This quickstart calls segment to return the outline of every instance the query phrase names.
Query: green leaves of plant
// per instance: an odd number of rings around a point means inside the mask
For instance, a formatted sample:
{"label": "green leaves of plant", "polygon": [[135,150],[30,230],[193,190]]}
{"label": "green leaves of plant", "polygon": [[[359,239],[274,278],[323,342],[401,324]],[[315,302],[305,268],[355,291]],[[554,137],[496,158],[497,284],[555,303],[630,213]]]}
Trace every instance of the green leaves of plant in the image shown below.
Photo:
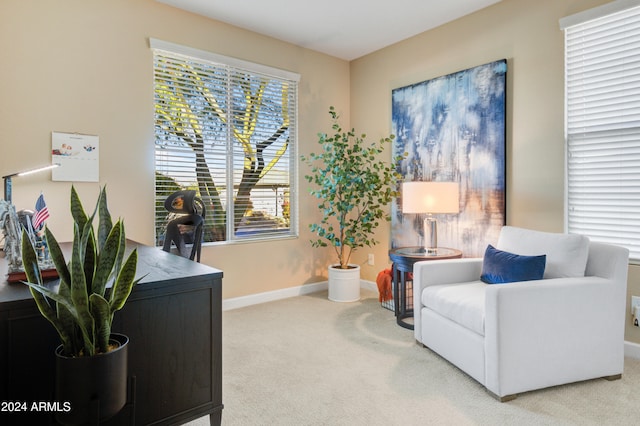
{"label": "green leaves of plant", "polygon": [[386,146],[392,142],[395,136],[391,135],[371,144],[365,144],[365,133],[357,137],[354,129],[344,132],[338,122],[338,116],[333,105],[328,110],[333,122],[332,128],[335,133],[330,136],[323,133],[318,134],[321,151],[302,158],[310,167],[311,173],[304,178],[315,187],[310,190],[310,194],[319,200],[318,208],[323,212],[323,218],[320,223],[310,225],[310,230],[320,237],[311,243],[315,247],[324,247],[328,243],[335,247],[341,265],[346,266],[352,250],[359,247],[375,245],[377,241],[370,237],[382,219],[389,220],[389,216],[383,209],[398,193],[396,188],[401,177],[395,170],[395,165],[402,157],[393,158],[390,164],[381,158]]}
{"label": "green leaves of plant", "polygon": [[95,321],[96,344],[98,352],[107,352],[108,348],[108,343],[111,330],[111,313],[109,304],[105,298],[98,294],[93,293],[89,298],[91,309],[91,313]]}
{"label": "green leaves of plant", "polygon": [[99,221],[98,226],[98,246],[100,250],[102,250],[109,235],[111,231],[113,225],[112,224],[111,216],[109,212],[107,204],[107,200],[106,187],[103,187],[101,191],[100,196],[98,202]]}
{"label": "green leaves of plant", "polygon": [[[74,220],[74,237],[70,262],[67,264],[60,246],[49,229],[45,227],[45,234],[51,257],[60,277],[60,282],[57,293],[43,284],[35,252],[26,232],[23,233],[22,254],[27,270],[27,283],[40,311],[54,326],[60,335],[66,355],[74,356],[89,355],[106,351],[114,312],[123,308],[133,288],[141,279],[135,280],[138,252],[134,250],[123,264],[126,246],[126,239],[123,221],[119,220],[114,225],[107,207],[106,189],[102,188],[92,216],[87,216],[75,188],[71,188],[71,213]],[[97,237],[92,224],[97,213],[98,217]],[[111,293],[106,297],[107,289],[110,281],[114,281]],[[55,301],[55,310],[50,303],[49,299]]]}
{"label": "green leaves of plant", "polygon": [[22,230],[22,235],[21,248],[23,265],[27,279],[31,282],[41,284],[42,282],[41,272],[38,265],[36,253],[28,234],[24,228]]}
{"label": "green leaves of plant", "polygon": [[71,204],[70,202],[71,209],[71,213],[75,223],[79,226],[80,229],[84,229],[84,227],[88,220],[88,218],[83,208],[82,204],[76,191],[74,186],[72,186],[71,191]]}
{"label": "green leaves of plant", "polygon": [[106,286],[118,259],[118,255],[125,250],[125,239],[120,237],[124,235],[124,226],[120,220],[112,228],[102,245],[101,255],[98,262],[93,281],[93,292],[102,296],[104,296]]}
{"label": "green leaves of plant", "polygon": [[120,271],[111,293],[110,302],[110,307],[112,315],[116,311],[122,309],[131,292],[134,285],[138,281],[134,281],[137,262],[137,251],[135,248],[127,259],[125,263]]}

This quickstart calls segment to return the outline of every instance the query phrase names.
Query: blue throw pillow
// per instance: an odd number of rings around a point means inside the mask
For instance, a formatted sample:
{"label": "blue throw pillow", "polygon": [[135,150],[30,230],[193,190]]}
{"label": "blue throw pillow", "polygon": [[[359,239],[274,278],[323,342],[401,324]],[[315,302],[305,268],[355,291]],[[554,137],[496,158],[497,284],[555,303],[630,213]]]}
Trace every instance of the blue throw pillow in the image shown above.
{"label": "blue throw pillow", "polygon": [[481,280],[488,284],[498,284],[522,281],[534,280],[538,280],[543,278],[546,262],[546,255],[530,256],[519,255],[499,250],[488,244],[484,257]]}

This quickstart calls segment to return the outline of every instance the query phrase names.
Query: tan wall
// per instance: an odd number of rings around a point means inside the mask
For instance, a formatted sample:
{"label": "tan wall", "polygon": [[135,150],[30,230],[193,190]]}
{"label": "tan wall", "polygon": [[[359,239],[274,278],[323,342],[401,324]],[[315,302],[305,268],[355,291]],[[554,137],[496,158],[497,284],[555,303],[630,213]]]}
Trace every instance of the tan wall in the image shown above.
{"label": "tan wall", "polygon": [[[371,135],[389,133],[391,126],[391,90],[503,58],[508,59],[507,112],[507,222],[512,225],[554,232],[562,232],[564,225],[564,48],[563,34],[559,27],[560,18],[603,4],[610,0],[504,0],[496,5],[351,62],[351,124],[357,129],[365,129]],[[377,259],[385,259],[389,244],[389,227],[378,232],[378,239],[383,243],[371,250],[364,250],[359,256],[366,257],[366,252],[374,252]],[[628,292],[640,296],[640,268],[631,266]],[[640,343],[640,328],[632,327],[629,314],[626,339]],[[363,278],[374,279],[379,266],[373,268],[364,266]]]}
{"label": "tan wall", "polygon": [[[97,134],[100,138],[100,185],[107,185],[112,215],[125,218],[128,237],[149,244],[153,243],[154,136],[153,131],[153,64],[147,38],[152,37],[300,73],[299,116],[300,153],[308,153],[315,143],[317,131],[331,129],[326,109],[333,103],[349,119],[349,66],[347,62],[175,9],[151,0],[58,0],[54,2],[27,0],[3,0],[0,4],[0,133],[0,176],[51,162],[51,131]],[[303,194],[300,204],[300,238],[283,241],[204,247],[203,262],[224,270],[224,297],[228,298],[289,287],[320,280],[329,257],[324,250],[311,250],[307,225],[318,213],[309,197]],[[61,241],[70,240],[72,232],[68,205],[70,182],[51,182],[48,173],[14,179],[14,202],[18,208],[32,208],[40,191],[44,192],[51,214],[49,224]],[[91,209],[100,188],[98,183],[79,183],[76,187]]]}
{"label": "tan wall", "polygon": [[[602,4],[609,0],[505,0],[491,7],[349,63],[163,5],[152,0],[59,0],[52,2],[29,0],[2,0],[0,4],[0,175],[50,163],[50,131],[89,133],[100,135],[100,184],[107,184],[112,214],[124,217],[129,237],[147,243],[153,243],[153,111],[152,56],[147,44],[149,36],[300,73],[300,154],[316,151],[316,132],[330,130],[326,107],[335,105],[345,122],[375,139],[389,133],[392,89],[507,57],[508,63],[507,221],[511,224],[549,231],[563,230],[564,149],[563,144],[563,37],[558,25],[559,18]],[[300,285],[326,279],[325,266],[334,259],[330,250],[311,249],[307,225],[318,215],[314,200],[306,195],[306,183],[301,179],[300,238],[282,241],[204,247],[203,262],[224,270],[224,298],[230,298]],[[14,201],[18,208],[32,208],[40,191],[44,191],[52,216],[48,223],[62,240],[71,238],[68,210],[69,183],[51,182],[46,173],[14,180]],[[374,280],[377,272],[388,265],[389,226],[383,226],[376,235],[382,244],[357,252],[353,261],[362,264],[363,279]],[[78,183],[77,188],[89,204],[95,200],[99,184]],[[630,267],[629,294],[640,295],[640,267]],[[640,343],[640,331],[628,322],[626,339]],[[376,266],[365,265],[367,253],[375,253]],[[301,176],[307,171],[301,164]]]}

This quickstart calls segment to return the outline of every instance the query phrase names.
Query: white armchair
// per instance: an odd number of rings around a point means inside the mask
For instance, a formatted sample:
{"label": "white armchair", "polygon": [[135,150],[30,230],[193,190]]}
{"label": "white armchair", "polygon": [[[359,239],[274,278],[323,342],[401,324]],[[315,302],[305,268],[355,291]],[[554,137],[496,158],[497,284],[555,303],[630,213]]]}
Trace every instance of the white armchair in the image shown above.
{"label": "white armchair", "polygon": [[416,340],[448,360],[476,380],[501,401],[513,399],[519,393],[567,383],[602,377],[612,380],[621,377],[624,361],[624,340],[625,306],[628,263],[628,249],[590,241],[584,236],[541,232],[512,227],[503,227],[496,248],[521,255],[546,255],[546,266],[543,279],[502,284],[487,284],[480,281],[483,265],[483,258],[471,258],[419,262],[414,265],[414,330]]}

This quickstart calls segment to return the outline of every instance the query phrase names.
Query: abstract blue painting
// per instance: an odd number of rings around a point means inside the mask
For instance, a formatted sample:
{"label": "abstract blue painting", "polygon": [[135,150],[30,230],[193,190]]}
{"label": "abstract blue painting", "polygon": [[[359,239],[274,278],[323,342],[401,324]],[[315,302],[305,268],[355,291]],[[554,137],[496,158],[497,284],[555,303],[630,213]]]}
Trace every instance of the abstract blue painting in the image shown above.
{"label": "abstract blue painting", "polygon": [[[507,60],[501,60],[397,89],[392,90],[392,133],[396,135],[393,147],[393,155],[408,154],[397,166],[405,181],[455,181],[460,183],[460,214],[436,214],[438,224],[438,246],[461,249],[464,257],[482,257],[488,243],[495,244],[501,227],[506,223],[506,164],[505,160],[506,132],[506,84]],[[392,248],[422,245],[422,216],[414,214],[402,215],[401,199],[397,198],[392,205],[392,227],[391,244]]]}

